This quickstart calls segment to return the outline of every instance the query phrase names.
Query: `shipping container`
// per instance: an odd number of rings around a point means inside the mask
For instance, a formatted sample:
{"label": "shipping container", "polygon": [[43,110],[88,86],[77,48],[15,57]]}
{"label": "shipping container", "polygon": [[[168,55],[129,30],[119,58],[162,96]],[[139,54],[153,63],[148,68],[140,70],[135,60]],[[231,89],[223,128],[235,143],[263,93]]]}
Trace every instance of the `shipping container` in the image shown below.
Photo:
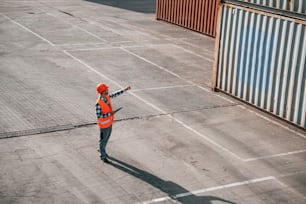
{"label": "shipping container", "polygon": [[216,19],[218,0],[156,0],[156,20],[162,20],[196,31],[214,37],[216,32],[216,23],[217,17]]}
{"label": "shipping container", "polygon": [[[306,87],[305,89],[306,67],[305,63],[306,55],[306,21],[293,17],[281,15],[235,4],[223,3],[218,12],[218,28],[216,38],[215,60],[213,69],[212,88],[218,90],[225,92],[233,96],[290,122],[305,129],[306,123]],[[305,8],[304,4],[305,0],[301,1],[291,0],[291,2],[299,2],[301,6],[294,7],[299,9],[304,12]],[[262,3],[267,1],[261,0]]]}
{"label": "shipping container", "polygon": [[[289,11],[296,13],[302,14],[306,14],[306,0],[235,0],[238,2],[246,2],[252,4],[258,5],[266,7],[273,8],[280,10]],[[233,2],[235,1],[230,1]]]}

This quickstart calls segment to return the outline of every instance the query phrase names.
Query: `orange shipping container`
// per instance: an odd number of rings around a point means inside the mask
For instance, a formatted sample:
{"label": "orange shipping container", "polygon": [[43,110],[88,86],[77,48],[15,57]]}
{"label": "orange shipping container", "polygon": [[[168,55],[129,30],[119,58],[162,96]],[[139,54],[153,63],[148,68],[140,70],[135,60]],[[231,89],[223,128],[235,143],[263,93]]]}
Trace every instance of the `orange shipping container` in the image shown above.
{"label": "orange shipping container", "polygon": [[217,8],[219,0],[156,0],[156,20],[162,20],[196,31],[203,33],[210,36],[215,37],[216,34]]}

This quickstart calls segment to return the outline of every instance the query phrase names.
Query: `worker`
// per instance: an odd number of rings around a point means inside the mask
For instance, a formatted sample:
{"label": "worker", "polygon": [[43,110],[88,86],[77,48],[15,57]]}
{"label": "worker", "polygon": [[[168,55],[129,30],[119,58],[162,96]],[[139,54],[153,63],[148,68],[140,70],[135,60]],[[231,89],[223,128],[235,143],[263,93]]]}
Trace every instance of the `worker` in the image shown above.
{"label": "worker", "polygon": [[112,130],[112,123],[113,125],[115,111],[114,110],[113,112],[111,99],[120,95],[126,91],[131,89],[130,85],[123,89],[110,94],[108,94],[108,88],[109,88],[106,84],[102,83],[99,83],[96,88],[96,90],[99,95],[99,96],[96,103],[96,108],[97,124],[100,129],[100,135],[99,148],[100,156],[101,160],[105,162],[105,163],[109,163],[108,156],[106,152],[106,146],[110,137]]}

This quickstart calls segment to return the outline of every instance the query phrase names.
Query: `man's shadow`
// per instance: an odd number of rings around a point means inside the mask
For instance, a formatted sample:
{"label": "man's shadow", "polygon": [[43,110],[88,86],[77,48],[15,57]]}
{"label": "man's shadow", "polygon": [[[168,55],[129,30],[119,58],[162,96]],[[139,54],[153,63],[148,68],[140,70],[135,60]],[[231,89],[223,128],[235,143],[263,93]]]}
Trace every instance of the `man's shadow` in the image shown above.
{"label": "man's shadow", "polygon": [[214,201],[220,201],[226,203],[235,204],[237,204],[233,202],[228,200],[213,196],[197,196],[191,193],[187,190],[181,186],[175,183],[170,181],[166,181],[152,174],[137,168],[113,157],[110,157],[111,163],[110,161],[110,165],[139,179],[149,184],[163,192],[167,194],[167,196],[173,200],[188,204],[211,204],[213,200]]}

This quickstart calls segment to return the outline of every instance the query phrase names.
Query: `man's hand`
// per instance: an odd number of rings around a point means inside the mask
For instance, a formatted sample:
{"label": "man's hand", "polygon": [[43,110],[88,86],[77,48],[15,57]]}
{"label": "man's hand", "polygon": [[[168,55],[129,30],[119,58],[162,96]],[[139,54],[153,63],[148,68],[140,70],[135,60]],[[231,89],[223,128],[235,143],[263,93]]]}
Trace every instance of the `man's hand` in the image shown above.
{"label": "man's hand", "polygon": [[126,91],[131,89],[130,85],[129,87],[128,85],[124,90]]}

